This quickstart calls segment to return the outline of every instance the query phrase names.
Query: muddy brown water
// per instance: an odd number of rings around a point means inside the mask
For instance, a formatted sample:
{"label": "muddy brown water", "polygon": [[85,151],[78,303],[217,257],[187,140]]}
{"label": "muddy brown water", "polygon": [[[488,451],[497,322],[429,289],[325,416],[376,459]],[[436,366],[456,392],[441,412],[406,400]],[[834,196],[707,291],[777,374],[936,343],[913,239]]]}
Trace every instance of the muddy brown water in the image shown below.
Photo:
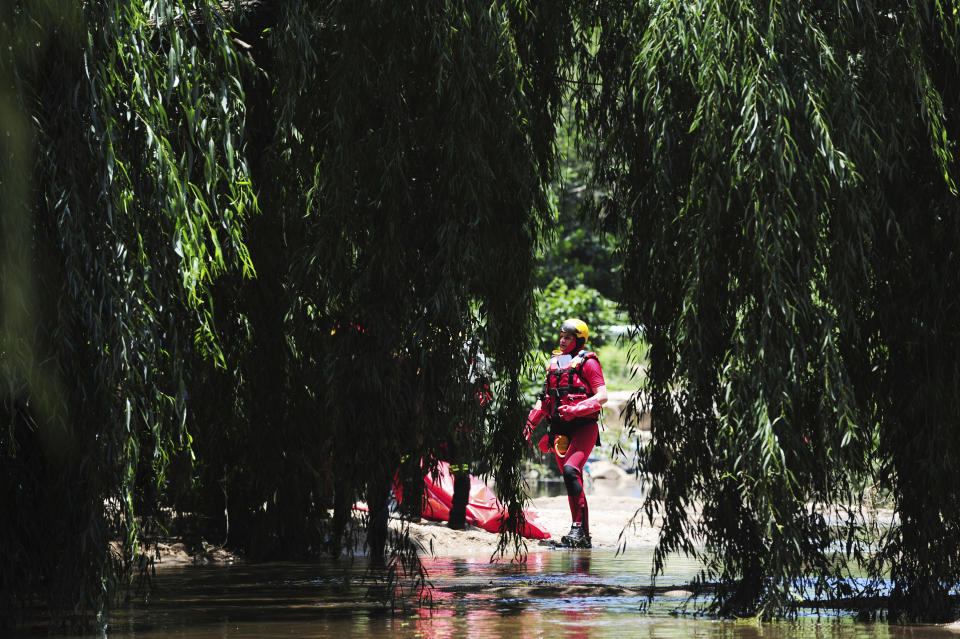
{"label": "muddy brown water", "polygon": [[684,558],[672,561],[658,581],[653,602],[649,603],[651,549],[635,549],[619,556],[613,549],[571,550],[554,549],[531,552],[525,564],[489,562],[486,557],[427,559],[432,605],[420,605],[412,598],[406,610],[395,614],[365,596],[376,584],[364,579],[367,570],[362,557],[350,562],[287,563],[170,568],[157,571],[149,599],[117,607],[107,630],[100,637],[149,639],[168,637],[204,639],[265,637],[446,638],[508,638],[595,639],[616,637],[731,639],[797,637],[807,639],[870,639],[916,637],[960,637],[960,633],[938,626],[892,626],[885,623],[856,623],[850,614],[833,612],[804,614],[788,623],[726,622],[694,615],[675,615],[690,594],[680,589],[693,577],[699,567]]}
{"label": "muddy brown water", "polygon": [[[634,637],[666,639],[693,638],[704,639],[898,639],[910,637],[960,639],[960,631],[934,625],[894,626],[884,622],[858,623],[850,612],[830,610],[802,612],[796,620],[776,623],[738,622],[719,620],[688,613],[699,605],[684,588],[697,575],[699,564],[681,557],[672,559],[655,584],[651,578],[652,548],[632,548],[619,555],[612,547],[575,551],[532,546],[526,563],[490,562],[488,557],[427,558],[423,561],[429,574],[429,606],[410,595],[400,612],[373,602],[370,592],[383,593],[383,585],[369,579],[365,559],[296,563],[246,564],[158,568],[148,596],[114,607],[107,630],[96,637],[150,639],[171,637],[209,639],[269,637],[378,639],[390,637],[417,639],[500,638],[598,639]],[[623,494],[639,496],[634,482],[616,486],[592,484],[590,494]],[[546,482],[535,488],[538,495],[560,494],[563,482]]]}

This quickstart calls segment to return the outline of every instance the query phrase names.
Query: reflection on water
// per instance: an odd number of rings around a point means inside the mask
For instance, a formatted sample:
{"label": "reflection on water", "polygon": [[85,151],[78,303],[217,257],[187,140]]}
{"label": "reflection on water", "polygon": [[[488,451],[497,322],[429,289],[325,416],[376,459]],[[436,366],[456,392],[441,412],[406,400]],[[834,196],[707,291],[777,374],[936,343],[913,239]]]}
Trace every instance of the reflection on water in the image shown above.
{"label": "reflection on water", "polygon": [[412,610],[395,615],[364,597],[372,584],[363,580],[365,569],[361,559],[354,563],[278,564],[179,568],[158,571],[150,600],[117,609],[106,637],[128,638],[191,637],[199,639],[261,637],[453,638],[534,637],[596,639],[617,637],[732,639],[798,637],[808,639],[878,639],[912,637],[958,637],[945,629],[933,626],[889,627],[884,624],[858,624],[846,617],[820,618],[809,616],[790,623],[774,624],[738,623],[671,615],[689,594],[671,589],[689,582],[698,566],[684,559],[673,561],[659,581],[654,603],[645,609],[650,585],[650,550],[637,549],[619,557],[611,550],[554,550],[530,553],[525,564],[488,562],[486,558],[439,558],[425,561],[431,576],[432,607],[412,605]]}

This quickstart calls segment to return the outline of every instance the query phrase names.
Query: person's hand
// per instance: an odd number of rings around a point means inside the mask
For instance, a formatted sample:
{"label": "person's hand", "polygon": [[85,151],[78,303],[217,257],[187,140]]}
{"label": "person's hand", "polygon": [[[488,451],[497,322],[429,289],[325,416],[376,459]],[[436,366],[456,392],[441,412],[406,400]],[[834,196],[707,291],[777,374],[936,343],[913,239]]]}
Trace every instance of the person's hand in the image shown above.
{"label": "person's hand", "polygon": [[534,408],[529,413],[524,426],[524,436],[528,443],[531,439],[533,431],[543,418],[545,414],[542,410]]}
{"label": "person's hand", "polygon": [[562,420],[568,421],[578,417],[586,416],[594,414],[600,411],[602,407],[598,400],[591,397],[580,402],[574,405],[561,405],[558,409],[558,414]]}
{"label": "person's hand", "polygon": [[544,434],[539,441],[538,445],[540,450],[545,453],[551,452],[552,448],[550,446],[550,438],[548,434]]}

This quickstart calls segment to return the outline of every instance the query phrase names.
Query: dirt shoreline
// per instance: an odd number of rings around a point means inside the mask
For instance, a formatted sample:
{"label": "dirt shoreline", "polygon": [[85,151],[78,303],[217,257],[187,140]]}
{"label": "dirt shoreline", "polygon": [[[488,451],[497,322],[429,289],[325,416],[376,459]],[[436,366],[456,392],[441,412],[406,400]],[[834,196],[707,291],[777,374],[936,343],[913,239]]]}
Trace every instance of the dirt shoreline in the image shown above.
{"label": "dirt shoreline", "polygon": [[[615,549],[626,544],[627,548],[655,545],[660,528],[651,526],[641,514],[633,518],[642,505],[642,499],[631,497],[614,497],[599,495],[588,495],[590,530],[593,548]],[[472,557],[489,556],[496,552],[500,536],[472,525],[461,531],[449,529],[445,522],[424,520],[419,523],[408,523],[409,537],[422,548],[420,555],[442,557]],[[565,496],[535,498],[528,507],[539,515],[539,521],[551,536],[551,541],[559,542],[560,538],[569,531],[571,522],[568,502]],[[540,544],[539,540],[529,538],[526,542],[528,550],[536,550]],[[391,520],[391,527],[399,532],[404,524],[399,520]]]}
{"label": "dirt shoreline", "polygon": [[[624,549],[648,548],[655,546],[660,532],[660,518],[651,523],[641,511],[643,500],[640,496],[627,496],[636,485],[635,478],[616,480],[592,480],[588,494],[590,530],[593,549]],[[394,534],[408,534],[410,540],[417,544],[421,557],[492,557],[497,551],[501,536],[468,524],[465,530],[451,530],[445,522],[424,519],[417,523],[405,522],[398,517],[391,517],[389,525]],[[184,544],[171,540],[153,545],[148,550],[157,567],[193,564],[225,564],[243,561],[243,557],[236,555],[221,547],[205,544],[203,548],[189,548]],[[550,533],[551,541],[558,542],[569,530],[571,521],[567,496],[534,498],[529,502],[528,509],[538,513],[538,523]],[[880,522],[890,523],[895,517],[889,509],[878,509],[871,514]],[[527,552],[542,548],[541,541],[534,539],[526,539]],[[356,555],[364,555],[361,533],[359,545],[353,550]],[[690,517],[694,521],[699,514],[691,510]]]}
{"label": "dirt shoreline", "polygon": [[[637,514],[642,504],[642,498],[625,496],[611,496],[600,493],[588,493],[590,528],[593,548],[615,549],[621,547],[632,548],[655,545],[660,526],[651,526],[642,513]],[[419,523],[407,522],[393,516],[389,523],[391,530],[397,533],[407,532],[409,537],[420,549],[419,553],[426,557],[490,557],[497,551],[500,535],[469,524],[464,530],[451,530],[445,522],[422,519]],[[234,563],[243,561],[243,557],[218,546],[206,545],[202,548],[192,548],[173,539],[152,544],[148,550],[157,567]],[[560,538],[569,531],[571,520],[566,496],[535,498],[527,507],[538,514],[538,522],[551,534],[551,541],[559,542]],[[622,485],[618,482],[602,482],[603,489],[618,489],[628,492],[630,484]],[[540,540],[526,539],[527,551],[536,551],[540,546]],[[358,547],[355,552],[362,555],[365,549]]]}

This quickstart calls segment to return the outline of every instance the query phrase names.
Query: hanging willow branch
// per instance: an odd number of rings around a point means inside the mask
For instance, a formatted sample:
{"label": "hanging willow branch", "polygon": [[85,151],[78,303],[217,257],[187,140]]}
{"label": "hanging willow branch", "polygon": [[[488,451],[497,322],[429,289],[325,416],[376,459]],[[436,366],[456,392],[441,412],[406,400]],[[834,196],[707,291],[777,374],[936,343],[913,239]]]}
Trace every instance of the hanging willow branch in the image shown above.
{"label": "hanging willow branch", "polygon": [[[519,373],[532,333],[532,266],[548,214],[543,186],[552,174],[553,103],[527,91],[517,63],[524,37],[512,35],[502,6],[479,2],[384,6],[366,3],[115,1],[78,5],[52,1],[4,5],[2,59],[3,107],[19,125],[2,169],[4,220],[3,297],[2,496],[24,525],[0,529],[0,612],[11,621],[38,598],[65,624],[105,623],[112,589],[122,585],[144,544],[165,530],[184,534],[188,543],[219,539],[255,558],[310,557],[352,546],[351,505],[362,498],[378,511],[365,522],[368,553],[385,558],[384,507],[395,475],[413,513],[423,474],[465,436],[516,517],[521,506]],[[495,402],[478,404],[476,366],[485,354],[490,364]]]}
{"label": "hanging willow branch", "polygon": [[[949,301],[955,298],[956,188],[957,14],[942,3],[829,5],[706,2],[695,5],[656,3],[621,4],[597,14],[594,48],[581,61],[603,88],[577,92],[586,107],[583,131],[595,141],[597,186],[610,194],[596,209],[623,236],[624,304],[651,344],[646,394],[652,410],[653,440],[642,459],[652,479],[647,514],[666,513],[655,565],[676,550],[698,555],[706,563],[705,579],[718,582],[716,609],[724,614],[779,614],[809,587],[836,597],[846,571],[834,558],[840,541],[848,559],[867,561],[873,540],[866,536],[865,485],[889,492],[901,521],[883,538],[895,585],[890,612],[923,619],[945,619],[957,580],[954,490],[920,495],[915,486],[957,486],[955,465],[944,462],[959,442],[955,430],[958,319]],[[838,504],[852,507],[846,518],[832,514]],[[870,573],[882,577],[885,563],[877,561]]]}

